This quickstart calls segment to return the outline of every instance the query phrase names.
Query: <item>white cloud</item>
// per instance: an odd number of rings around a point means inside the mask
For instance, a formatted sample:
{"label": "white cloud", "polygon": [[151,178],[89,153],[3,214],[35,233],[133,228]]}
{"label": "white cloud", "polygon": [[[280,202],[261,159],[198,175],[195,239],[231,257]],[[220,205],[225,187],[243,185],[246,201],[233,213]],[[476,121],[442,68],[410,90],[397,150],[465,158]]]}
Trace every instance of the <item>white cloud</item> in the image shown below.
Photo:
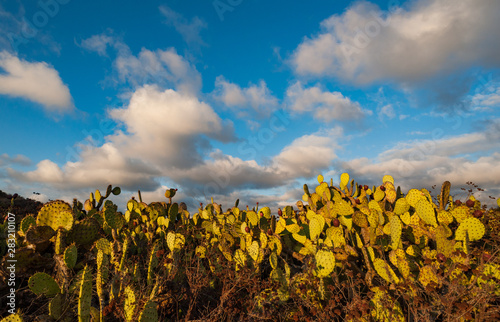
{"label": "white cloud", "polygon": [[2,167],[11,164],[17,164],[25,166],[27,166],[31,164],[31,160],[25,156],[23,155],[17,155],[14,157],[9,156],[7,153],[4,153],[0,155],[0,167]]}
{"label": "white cloud", "polygon": [[184,17],[167,6],[164,5],[159,8],[161,13],[165,16],[166,20],[166,24],[174,27],[182,36],[186,42],[191,45],[205,45],[201,38],[200,33],[202,30],[207,28],[207,24],[203,20],[198,17],[193,17],[190,22]]}
{"label": "white cloud", "polygon": [[[377,160],[371,160],[367,158],[360,158],[340,163],[341,167],[347,171],[357,180],[365,180],[375,184],[379,184],[383,175],[391,174],[401,186],[405,190],[412,188],[428,188],[435,184],[440,184],[448,179],[454,186],[462,186],[468,181],[472,181],[493,195],[500,193],[498,186],[500,182],[500,153],[497,142],[500,140],[499,119],[484,131],[432,140],[418,140],[408,143],[400,143],[390,149],[379,154]],[[474,157],[475,152],[481,152],[482,156]]]}
{"label": "white cloud", "polygon": [[112,29],[102,34],[94,35],[81,41],[80,46],[88,50],[97,52],[101,56],[107,55],[107,48],[111,47],[116,51],[116,56],[113,62],[114,76],[114,82],[123,83],[127,83],[136,89],[146,84],[154,84],[166,88],[172,88],[177,91],[189,94],[196,94],[200,91],[202,84],[201,74],[197,71],[196,67],[183,57],[177,53],[176,48],[169,48],[164,50],[158,49],[154,51],[144,48],[136,55],[133,54],[128,46],[119,39],[112,35]]}
{"label": "white cloud", "polygon": [[246,109],[251,108],[256,112],[258,116],[268,116],[278,107],[278,99],[272,95],[265,82],[261,80],[258,85],[250,84],[247,88],[242,88],[238,85],[227,81],[223,76],[217,76],[215,84],[215,89],[213,95],[215,99],[222,102],[229,107],[235,107],[241,109]]}
{"label": "white cloud", "polygon": [[381,120],[385,118],[392,119],[396,117],[396,114],[392,105],[390,104],[389,104],[382,107],[379,113],[379,119]]}
{"label": "white cloud", "polygon": [[204,152],[211,148],[206,136],[224,142],[234,140],[232,124],[222,121],[211,107],[193,96],[170,90],[161,91],[157,86],[144,86],[134,92],[126,108],[109,110],[109,115],[113,120],[119,123],[123,130],[105,137],[106,143],[98,147],[91,145],[83,147],[79,161],[66,163],[61,168],[52,161],[44,160],[38,163],[36,170],[25,173],[8,169],[10,175],[16,179],[27,182],[42,182],[51,184],[57,187],[79,188],[117,184],[127,188],[155,189],[159,184],[157,179],[163,176],[172,176],[175,172],[202,164]]}
{"label": "white cloud", "polygon": [[317,133],[309,135],[305,135],[294,140],[291,144],[286,147],[276,156],[272,158],[273,165],[292,178],[309,177],[316,175],[321,171],[327,169],[331,166],[333,161],[337,158],[335,150],[340,148],[336,141],[342,136],[342,127],[336,127],[326,131],[321,131]]}
{"label": "white cloud", "polygon": [[106,53],[108,45],[112,45],[116,42],[115,41],[111,36],[105,34],[102,34],[98,35],[94,35],[89,38],[82,40],[80,45],[81,47],[90,51],[94,51],[96,52],[101,56],[105,56],[108,54]]}
{"label": "white cloud", "polygon": [[24,98],[42,105],[45,110],[49,112],[67,112],[73,109],[72,99],[69,89],[62,81],[57,71],[45,62],[30,62],[20,59],[5,51],[0,51],[0,69],[4,70],[5,74],[0,74],[0,94]]}
{"label": "white cloud", "polygon": [[118,74],[119,79],[123,82],[128,82],[134,86],[139,86],[154,83],[165,87],[172,86],[178,91],[185,93],[197,93],[201,88],[202,83],[201,76],[194,66],[177,53],[175,49],[159,50],[153,51],[143,48],[140,53],[136,56],[129,53],[124,54],[120,53],[114,62],[114,66]]}
{"label": "white cloud", "polygon": [[389,12],[382,12],[376,5],[366,2],[356,3],[342,14],[332,16],[321,23],[322,30],[318,35],[303,41],[294,52],[291,63],[297,73],[303,75],[332,76],[357,83],[369,83],[384,80],[409,83],[426,79],[442,73],[464,70],[476,65],[499,67],[500,63],[500,44],[497,40],[499,27],[500,2],[493,0],[466,0],[457,2],[453,0],[419,0],[410,3],[407,9],[397,8]]}
{"label": "white cloud", "polygon": [[325,122],[329,122],[333,120],[354,120],[363,118],[366,115],[370,115],[372,111],[363,110],[359,103],[351,101],[348,97],[343,96],[340,92],[333,92],[323,91],[318,85],[308,88],[304,88],[301,83],[298,81],[289,87],[286,93],[287,107],[292,111],[300,113],[312,112],[315,119]]}

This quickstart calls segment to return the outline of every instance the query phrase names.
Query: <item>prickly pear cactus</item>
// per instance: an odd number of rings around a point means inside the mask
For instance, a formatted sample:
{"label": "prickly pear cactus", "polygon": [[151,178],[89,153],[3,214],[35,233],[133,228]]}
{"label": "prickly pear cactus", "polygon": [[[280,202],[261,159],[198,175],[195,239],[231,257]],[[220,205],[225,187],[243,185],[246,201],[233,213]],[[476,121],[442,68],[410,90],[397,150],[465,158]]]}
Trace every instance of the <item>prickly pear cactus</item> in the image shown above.
{"label": "prickly pear cactus", "polygon": [[80,284],[79,290],[78,305],[78,316],[79,322],[90,321],[90,311],[92,295],[92,272],[90,267],[85,266]]}
{"label": "prickly pear cactus", "polygon": [[55,296],[57,294],[61,293],[60,287],[57,283],[51,276],[47,274],[42,272],[38,272],[31,276],[28,282],[29,287],[35,294],[39,295],[43,294],[49,297]]}
{"label": "prickly pear cactus", "polygon": [[148,300],[144,306],[143,310],[141,313],[139,317],[139,322],[157,322],[158,320],[158,315],[157,306],[155,302],[151,300]]}

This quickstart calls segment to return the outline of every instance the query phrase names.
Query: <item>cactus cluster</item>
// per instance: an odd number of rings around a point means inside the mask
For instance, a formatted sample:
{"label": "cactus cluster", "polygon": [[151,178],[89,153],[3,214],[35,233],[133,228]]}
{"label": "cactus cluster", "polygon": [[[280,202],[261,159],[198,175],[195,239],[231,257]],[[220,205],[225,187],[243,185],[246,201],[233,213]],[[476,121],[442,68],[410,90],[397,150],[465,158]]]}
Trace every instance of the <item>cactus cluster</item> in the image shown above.
{"label": "cactus cluster", "polygon": [[[144,203],[139,192],[139,200],[130,199],[123,214],[108,197],[112,194],[118,194],[121,189],[109,187],[104,195],[98,189],[83,204],[75,201],[73,206],[59,200],[45,204],[36,216],[26,216],[19,226],[19,265],[29,271],[35,268],[29,254],[53,252],[54,274],[38,271],[29,278],[28,285],[32,292],[47,299],[50,318],[55,320],[104,321],[111,315],[121,320],[157,321],[165,318],[184,319],[201,314],[205,307],[195,305],[201,291],[221,295],[214,312],[227,303],[237,302],[237,296],[227,298],[224,273],[239,281],[248,273],[266,286],[251,294],[251,305],[234,304],[240,311],[264,318],[271,308],[286,308],[288,317],[292,319],[306,309],[310,312],[331,312],[331,316],[351,321],[370,319],[355,312],[366,310],[374,321],[403,321],[410,317],[417,320],[423,317],[407,309],[412,303],[420,301],[425,291],[445,294],[453,283],[471,291],[458,300],[465,303],[484,291],[495,295],[492,301],[470,308],[468,320],[488,314],[500,296],[500,266],[495,256],[485,257],[478,253],[480,249],[489,254],[496,252],[484,239],[493,234],[483,219],[474,214],[481,209],[481,203],[475,199],[468,205],[458,204],[450,195],[450,182],[444,182],[436,203],[427,189],[410,189],[405,195],[390,175],[384,176],[380,185],[370,188],[354,182],[347,173],[342,173],[338,188],[318,175],[318,185],[312,190],[305,184],[302,199],[293,206],[287,206],[273,214],[269,207],[238,208],[238,202],[227,210],[213,201],[190,214],[184,205],[172,202],[177,189],[167,189],[165,196],[169,202]],[[352,282],[355,275],[358,281],[355,288],[361,304],[350,312],[346,300],[338,298],[335,289]],[[436,318],[444,308],[439,306],[429,312],[428,318]],[[178,294],[188,284],[190,291]],[[352,289],[347,295],[355,300]],[[447,317],[456,317],[451,310]]]}

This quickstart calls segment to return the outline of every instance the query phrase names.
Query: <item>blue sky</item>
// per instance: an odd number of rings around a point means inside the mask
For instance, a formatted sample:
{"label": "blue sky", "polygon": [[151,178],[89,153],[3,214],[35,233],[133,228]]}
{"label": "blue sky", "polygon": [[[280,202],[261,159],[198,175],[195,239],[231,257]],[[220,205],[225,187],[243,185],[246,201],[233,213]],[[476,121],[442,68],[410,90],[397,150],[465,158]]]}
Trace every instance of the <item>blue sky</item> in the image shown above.
{"label": "blue sky", "polygon": [[402,188],[428,188],[449,179],[457,197],[466,198],[460,189],[470,180],[486,190],[478,195],[484,202],[500,195],[500,81],[499,2],[494,0],[344,1],[272,1],[248,0],[119,2],[99,1],[43,0],[27,4],[17,0],[0,3],[0,124],[5,138],[0,141],[0,189],[39,199],[87,199],[89,192],[111,185],[122,187],[123,194],[114,200],[123,203],[140,189],[146,202],[162,200],[165,188],[179,188],[177,200],[187,201],[189,210],[212,198],[229,207],[239,197],[243,205],[265,204],[275,208],[301,199],[303,183],[315,184],[318,173],[337,182],[341,172],[348,172],[358,183],[379,185],[384,174],[391,174]]}

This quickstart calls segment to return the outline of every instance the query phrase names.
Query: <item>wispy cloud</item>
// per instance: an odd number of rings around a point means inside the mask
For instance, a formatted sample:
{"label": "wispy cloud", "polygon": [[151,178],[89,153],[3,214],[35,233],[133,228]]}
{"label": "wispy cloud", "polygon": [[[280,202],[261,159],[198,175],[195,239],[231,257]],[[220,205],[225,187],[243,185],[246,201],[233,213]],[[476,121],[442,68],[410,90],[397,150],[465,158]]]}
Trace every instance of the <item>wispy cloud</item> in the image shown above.
{"label": "wispy cloud", "polygon": [[201,37],[200,34],[202,30],[207,28],[207,24],[203,20],[196,16],[189,20],[182,15],[165,5],[159,7],[159,9],[162,15],[166,18],[165,23],[166,24],[174,27],[179,34],[181,34],[184,40],[188,45],[197,47],[201,46],[206,46]]}

